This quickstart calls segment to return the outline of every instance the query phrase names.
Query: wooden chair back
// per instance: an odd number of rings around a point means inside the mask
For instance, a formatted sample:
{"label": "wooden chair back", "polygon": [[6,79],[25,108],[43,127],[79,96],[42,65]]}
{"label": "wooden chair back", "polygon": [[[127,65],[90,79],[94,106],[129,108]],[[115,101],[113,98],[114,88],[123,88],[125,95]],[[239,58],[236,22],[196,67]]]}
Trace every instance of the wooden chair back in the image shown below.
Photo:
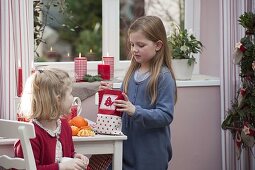
{"label": "wooden chair back", "polygon": [[1,152],[0,155],[0,166],[7,169],[13,168],[17,169],[36,170],[35,160],[30,141],[29,139],[34,138],[35,138],[36,134],[35,136],[34,126],[32,123],[16,121],[10,120],[0,119],[0,137],[20,139],[21,144],[24,158],[15,158],[5,155],[1,155]]}

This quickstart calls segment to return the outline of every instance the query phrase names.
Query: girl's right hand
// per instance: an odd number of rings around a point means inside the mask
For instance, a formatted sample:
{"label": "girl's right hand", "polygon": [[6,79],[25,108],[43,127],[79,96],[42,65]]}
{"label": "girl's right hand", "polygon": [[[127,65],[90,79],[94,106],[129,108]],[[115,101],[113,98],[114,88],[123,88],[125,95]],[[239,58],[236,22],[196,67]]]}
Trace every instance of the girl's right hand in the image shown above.
{"label": "girl's right hand", "polygon": [[76,158],[72,158],[74,159],[70,159],[66,161],[59,163],[59,170],[86,170],[87,168],[87,166],[83,160]]}
{"label": "girl's right hand", "polygon": [[101,81],[100,83],[99,90],[110,89],[112,89],[113,85],[113,83],[111,82],[107,82]]}

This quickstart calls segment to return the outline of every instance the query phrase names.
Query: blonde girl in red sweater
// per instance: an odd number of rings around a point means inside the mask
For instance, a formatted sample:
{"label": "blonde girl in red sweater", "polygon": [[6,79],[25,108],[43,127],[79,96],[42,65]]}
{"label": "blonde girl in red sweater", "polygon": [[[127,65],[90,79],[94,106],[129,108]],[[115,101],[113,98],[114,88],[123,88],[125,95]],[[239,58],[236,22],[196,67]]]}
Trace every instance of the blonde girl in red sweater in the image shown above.
{"label": "blonde girl in red sweater", "polygon": [[[75,153],[72,137],[71,129],[66,120],[61,118],[62,115],[69,113],[73,101],[72,90],[72,82],[68,74],[64,71],[57,69],[48,69],[46,70],[39,70],[32,74],[27,80],[21,100],[21,107],[20,112],[29,116],[29,120],[34,124],[35,128],[36,138],[32,139],[31,143],[36,164],[38,170],[65,170],[69,169],[76,170],[82,170],[86,169],[89,162],[88,158],[81,154]],[[15,155],[18,157],[23,157],[20,141],[15,143]]]}

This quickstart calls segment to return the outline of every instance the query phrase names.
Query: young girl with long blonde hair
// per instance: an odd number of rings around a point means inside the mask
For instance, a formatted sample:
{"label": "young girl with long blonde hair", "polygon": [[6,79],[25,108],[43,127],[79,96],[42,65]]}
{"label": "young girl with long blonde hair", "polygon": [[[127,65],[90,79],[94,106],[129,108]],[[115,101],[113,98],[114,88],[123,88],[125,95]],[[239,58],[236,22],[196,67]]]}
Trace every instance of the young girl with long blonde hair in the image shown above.
{"label": "young girl with long blonde hair", "polygon": [[[118,109],[116,110],[124,112],[122,119],[122,131],[128,138],[123,144],[123,170],[166,170],[168,167],[168,163],[172,157],[170,125],[173,120],[174,107],[177,94],[175,78],[171,66],[171,53],[167,43],[167,38],[165,29],[161,19],[155,16],[145,16],[140,18],[139,18],[132,23],[128,31],[131,60],[130,66],[124,78],[122,86],[123,93],[125,100],[115,100],[115,105]],[[107,83],[102,81],[100,89],[104,89],[107,88]]]}
{"label": "young girl with long blonde hair", "polygon": [[[68,74],[64,71],[57,69],[36,70],[27,80],[21,100],[21,106],[20,113],[28,115],[30,121],[34,124],[36,136],[37,137],[31,140],[32,148],[38,170],[64,170],[69,169],[78,170],[82,170],[86,169],[89,162],[88,158],[81,154],[75,153],[72,137],[71,129],[66,119],[61,119],[62,115],[70,113],[70,109],[73,101],[72,90],[72,82]],[[18,157],[23,157],[20,141],[15,144],[15,155]]]}

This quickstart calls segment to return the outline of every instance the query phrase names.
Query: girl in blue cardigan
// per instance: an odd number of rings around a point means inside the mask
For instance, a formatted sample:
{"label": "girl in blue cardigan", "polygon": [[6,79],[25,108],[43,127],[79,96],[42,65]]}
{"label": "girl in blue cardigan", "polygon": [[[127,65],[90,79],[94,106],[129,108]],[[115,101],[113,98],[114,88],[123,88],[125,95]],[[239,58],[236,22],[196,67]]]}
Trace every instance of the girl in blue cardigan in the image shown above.
{"label": "girl in blue cardigan", "polygon": [[[167,39],[166,32],[161,19],[155,16],[145,16],[138,19],[132,23],[128,31],[130,47],[131,63],[129,68],[123,80],[122,89],[125,100],[115,100],[115,106],[118,107],[118,111],[123,111],[122,124],[122,131],[128,138],[123,144],[123,170],[166,170],[168,167],[168,163],[172,157],[170,125],[173,120],[174,107],[177,94],[175,77],[174,76],[171,65],[171,53],[167,43]],[[107,88],[107,83],[102,82],[100,88],[101,90]]]}

